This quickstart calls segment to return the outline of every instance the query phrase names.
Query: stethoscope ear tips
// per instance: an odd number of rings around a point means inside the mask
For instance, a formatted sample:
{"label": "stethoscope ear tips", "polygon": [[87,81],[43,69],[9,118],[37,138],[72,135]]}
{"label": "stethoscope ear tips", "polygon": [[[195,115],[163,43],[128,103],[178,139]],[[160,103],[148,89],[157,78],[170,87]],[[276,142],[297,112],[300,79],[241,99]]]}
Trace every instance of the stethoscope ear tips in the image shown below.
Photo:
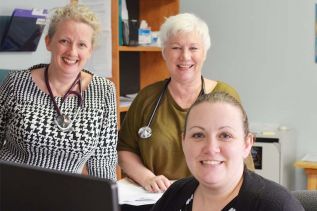
{"label": "stethoscope ear tips", "polygon": [[143,126],[145,127],[141,127],[138,131],[138,134],[140,138],[145,139],[150,138],[152,134],[152,129],[148,126]]}

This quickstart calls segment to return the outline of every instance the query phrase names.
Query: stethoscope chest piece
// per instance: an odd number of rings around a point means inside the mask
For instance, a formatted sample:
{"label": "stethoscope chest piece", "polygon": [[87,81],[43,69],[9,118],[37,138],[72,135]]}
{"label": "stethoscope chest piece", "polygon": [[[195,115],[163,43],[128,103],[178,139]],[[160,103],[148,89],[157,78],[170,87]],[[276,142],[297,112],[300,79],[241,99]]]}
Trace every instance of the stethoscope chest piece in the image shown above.
{"label": "stethoscope chest piece", "polygon": [[59,126],[63,128],[67,128],[71,123],[71,122],[70,118],[66,115],[56,115],[55,118],[55,123]]}
{"label": "stethoscope chest piece", "polygon": [[150,136],[151,138],[152,133],[152,129],[148,126],[143,126],[145,127],[141,127],[138,131],[138,134],[140,138],[145,139],[149,138]]}

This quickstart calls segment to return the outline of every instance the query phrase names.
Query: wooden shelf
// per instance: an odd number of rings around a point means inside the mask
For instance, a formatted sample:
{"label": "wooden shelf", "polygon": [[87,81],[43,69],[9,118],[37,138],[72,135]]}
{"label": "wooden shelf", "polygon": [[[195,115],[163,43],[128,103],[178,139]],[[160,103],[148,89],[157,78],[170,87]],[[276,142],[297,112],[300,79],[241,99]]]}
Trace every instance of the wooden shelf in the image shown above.
{"label": "wooden shelf", "polygon": [[[120,129],[120,113],[126,112],[130,106],[120,106],[120,95],[123,93],[130,93],[130,91],[136,92],[148,85],[168,77],[169,73],[161,53],[161,48],[156,46],[119,46],[119,23],[118,19],[119,15],[119,0],[111,0],[112,6],[111,10],[112,48],[112,76],[111,78],[116,87],[116,94],[118,109],[118,126]],[[161,25],[165,20],[165,18],[179,13],[179,0],[130,0],[126,2],[129,12],[129,16],[139,20],[146,20],[153,31],[159,31]],[[128,89],[123,89],[122,83]]]}
{"label": "wooden shelf", "polygon": [[129,106],[119,106],[119,110],[120,114],[122,112],[127,112],[129,108]]}
{"label": "wooden shelf", "polygon": [[161,48],[160,47],[148,46],[119,46],[119,51],[124,52],[160,52],[161,50]]}

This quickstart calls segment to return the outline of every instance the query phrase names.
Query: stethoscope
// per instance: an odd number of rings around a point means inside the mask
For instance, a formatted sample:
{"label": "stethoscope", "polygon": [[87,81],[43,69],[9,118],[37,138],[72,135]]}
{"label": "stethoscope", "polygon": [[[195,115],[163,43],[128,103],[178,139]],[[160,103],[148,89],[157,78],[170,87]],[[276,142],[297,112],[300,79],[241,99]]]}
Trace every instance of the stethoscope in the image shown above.
{"label": "stethoscope", "polygon": [[[160,94],[155,105],[154,110],[153,110],[147,125],[140,128],[139,127],[138,134],[141,139],[146,139],[151,137],[152,135],[152,131],[151,126],[150,128],[154,116],[161,102],[162,98],[165,95],[169,82],[170,84],[171,78],[168,79],[166,79],[166,81],[164,85],[163,89]],[[202,85],[201,90],[199,94],[199,96],[205,94],[204,89],[204,85],[205,87],[203,76],[201,76]]]}
{"label": "stethoscope", "polygon": [[[72,94],[76,95],[78,98],[78,108],[72,120],[65,114],[63,114],[57,104],[51,89],[48,78],[48,70],[49,64],[45,69],[45,82],[51,99],[53,103],[55,109],[57,113],[54,118],[54,122],[58,128],[62,131],[70,131],[72,128],[74,120],[76,119],[80,110],[82,106],[83,99],[82,98],[81,78],[81,72],[79,72],[79,73],[74,81],[68,90],[62,98],[62,104],[63,104],[69,95]],[[79,92],[71,90],[78,84],[79,86]]]}

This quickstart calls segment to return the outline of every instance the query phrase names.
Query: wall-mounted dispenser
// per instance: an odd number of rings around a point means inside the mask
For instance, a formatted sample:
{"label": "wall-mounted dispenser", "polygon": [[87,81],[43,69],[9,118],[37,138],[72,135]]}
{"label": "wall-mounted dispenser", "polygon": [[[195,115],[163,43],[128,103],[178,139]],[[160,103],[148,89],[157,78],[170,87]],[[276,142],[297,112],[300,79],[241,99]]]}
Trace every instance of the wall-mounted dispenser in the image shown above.
{"label": "wall-mounted dispenser", "polygon": [[13,12],[11,17],[8,22],[2,38],[1,40],[0,51],[34,51],[36,50],[43,31],[45,26],[48,13],[47,9],[15,9]]}

